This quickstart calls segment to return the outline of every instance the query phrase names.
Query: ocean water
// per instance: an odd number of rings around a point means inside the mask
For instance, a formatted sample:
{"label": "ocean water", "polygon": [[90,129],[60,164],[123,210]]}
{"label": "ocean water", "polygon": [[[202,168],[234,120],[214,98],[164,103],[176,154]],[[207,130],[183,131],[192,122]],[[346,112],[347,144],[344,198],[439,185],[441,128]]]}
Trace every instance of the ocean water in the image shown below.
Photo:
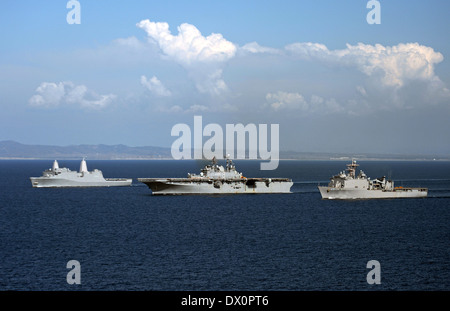
{"label": "ocean water", "polygon": [[[277,171],[259,171],[259,161],[236,161],[237,169],[249,177],[290,177],[295,182],[291,194],[200,196],[152,196],[150,189],[137,181],[137,177],[185,177],[188,172],[198,172],[205,162],[199,161],[88,161],[88,169],[100,168],[106,177],[134,177],[132,187],[42,189],[32,188],[29,176],[40,176],[44,169],[51,167],[53,161],[3,160],[0,165],[0,290],[119,290],[220,291],[230,290],[299,291],[320,290],[450,290],[450,162],[359,161],[361,168],[372,178],[385,175],[392,178],[398,186],[429,187],[429,197],[424,199],[333,201],[321,200],[317,184],[326,184],[330,176],[344,170],[346,161],[281,161]],[[81,284],[69,285],[65,279],[70,270],[65,266],[69,260],[78,260],[81,266]],[[381,284],[368,284],[366,278],[371,269],[365,267],[370,259],[380,262]],[[78,170],[79,161],[61,161],[60,166]]]}

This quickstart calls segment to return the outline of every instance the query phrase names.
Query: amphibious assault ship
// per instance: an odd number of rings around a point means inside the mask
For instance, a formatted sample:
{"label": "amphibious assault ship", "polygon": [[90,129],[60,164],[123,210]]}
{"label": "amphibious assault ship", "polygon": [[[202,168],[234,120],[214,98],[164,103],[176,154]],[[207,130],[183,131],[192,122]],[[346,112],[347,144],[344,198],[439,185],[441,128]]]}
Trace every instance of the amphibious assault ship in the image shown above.
{"label": "amphibious assault ship", "polygon": [[81,161],[79,172],[71,170],[67,168],[60,168],[58,162],[55,160],[51,169],[44,170],[42,177],[30,177],[31,182],[33,187],[99,187],[122,186],[130,186],[132,182],[132,179],[116,178],[104,178],[101,170],[95,169],[92,171],[88,171],[85,159]]}
{"label": "amphibious assault ship", "polygon": [[151,190],[153,195],[173,195],[196,194],[251,194],[274,193],[290,193],[290,189],[293,184],[292,180],[287,178],[247,178],[237,171],[234,164],[227,155],[226,160],[226,168],[218,164],[215,156],[212,160],[212,164],[208,164],[201,170],[200,174],[194,174],[188,173],[187,178],[138,178],[139,181],[147,185]]}
{"label": "amphibious assault ship", "polygon": [[372,180],[366,176],[366,175],[361,169],[356,177],[356,168],[359,166],[354,159],[351,164],[347,164],[347,174],[343,171],[336,175],[330,178],[329,186],[318,186],[319,190],[323,199],[370,199],[393,198],[413,198],[426,197],[428,193],[428,188],[422,188],[394,187],[394,182],[391,180],[387,180],[385,176]]}

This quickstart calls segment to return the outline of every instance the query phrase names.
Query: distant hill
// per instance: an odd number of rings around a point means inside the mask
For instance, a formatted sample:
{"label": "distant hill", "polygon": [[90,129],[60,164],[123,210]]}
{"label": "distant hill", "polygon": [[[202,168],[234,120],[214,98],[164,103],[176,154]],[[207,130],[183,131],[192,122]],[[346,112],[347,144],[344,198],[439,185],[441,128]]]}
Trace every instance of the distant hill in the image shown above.
{"label": "distant hill", "polygon": [[[62,146],[40,145],[29,145],[23,144],[13,141],[0,141],[0,159],[79,159],[85,157],[91,160],[132,159],[172,159],[171,150],[170,148],[148,146],[138,147],[132,147],[121,144],[117,145],[106,145],[102,144],[96,145],[76,145]],[[287,151],[280,151],[280,159],[317,160],[340,160],[347,161],[353,158],[360,160],[450,160],[450,156],[424,155],[376,154],[318,153]]]}
{"label": "distant hill", "polygon": [[78,145],[60,146],[38,145],[27,145],[12,141],[0,141],[0,158],[39,159],[79,159],[83,157],[90,159],[150,159],[171,158],[171,153],[170,148],[152,147],[131,147],[124,145],[105,145],[101,144],[97,145]]}

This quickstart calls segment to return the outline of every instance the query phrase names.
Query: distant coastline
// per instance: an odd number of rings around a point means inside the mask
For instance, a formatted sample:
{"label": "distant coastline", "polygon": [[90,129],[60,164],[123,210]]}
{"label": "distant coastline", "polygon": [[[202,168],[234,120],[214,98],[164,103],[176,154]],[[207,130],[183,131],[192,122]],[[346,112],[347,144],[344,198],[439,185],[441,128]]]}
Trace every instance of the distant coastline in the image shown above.
{"label": "distant coastline", "polygon": [[[78,160],[84,157],[90,160],[172,160],[171,149],[169,148],[149,146],[137,147],[132,147],[124,145],[78,145],[62,146],[40,145],[29,145],[9,140],[10,141],[0,141],[0,160]],[[417,154],[413,155],[397,154],[379,154],[361,153],[355,154],[306,152],[284,151],[280,151],[280,160],[330,161],[348,161],[354,158],[360,161],[450,161],[450,155],[425,155]],[[265,161],[260,158],[255,161]]]}

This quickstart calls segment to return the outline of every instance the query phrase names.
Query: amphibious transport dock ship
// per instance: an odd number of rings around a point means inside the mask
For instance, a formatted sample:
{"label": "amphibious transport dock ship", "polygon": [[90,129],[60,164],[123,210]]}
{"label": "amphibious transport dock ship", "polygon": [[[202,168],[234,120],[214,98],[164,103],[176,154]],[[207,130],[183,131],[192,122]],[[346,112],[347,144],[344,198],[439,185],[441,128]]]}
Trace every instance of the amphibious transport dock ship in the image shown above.
{"label": "amphibious transport dock ship", "polygon": [[347,175],[345,172],[341,172],[331,178],[328,186],[318,186],[319,190],[323,199],[371,199],[394,198],[413,198],[426,197],[428,193],[428,188],[418,188],[394,187],[394,182],[383,177],[372,180],[366,176],[362,169],[356,177],[356,168],[359,166],[354,159],[352,163],[347,165]]}
{"label": "amphibious transport dock ship", "polygon": [[55,160],[51,169],[45,170],[41,177],[30,177],[31,182],[33,187],[99,187],[122,186],[130,186],[132,182],[132,179],[116,178],[104,178],[101,170],[95,169],[92,171],[88,171],[85,159],[81,161],[79,172],[73,171],[67,168],[59,168],[58,162]]}
{"label": "amphibious transport dock ship", "polygon": [[246,178],[239,172],[237,172],[235,166],[227,156],[226,161],[226,167],[218,165],[214,156],[211,164],[204,167],[199,174],[188,174],[188,178],[138,178],[139,181],[147,185],[151,190],[153,195],[173,195],[196,194],[250,194],[273,193],[289,193],[293,183],[291,179],[283,178]]}

